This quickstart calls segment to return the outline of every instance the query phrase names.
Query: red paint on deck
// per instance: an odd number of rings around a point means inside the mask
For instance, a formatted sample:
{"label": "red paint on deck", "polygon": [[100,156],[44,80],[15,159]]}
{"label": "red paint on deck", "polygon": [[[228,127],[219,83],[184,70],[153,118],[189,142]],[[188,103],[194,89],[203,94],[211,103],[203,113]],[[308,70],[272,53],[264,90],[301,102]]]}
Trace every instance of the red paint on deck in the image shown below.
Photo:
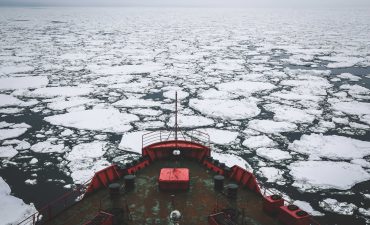
{"label": "red paint on deck", "polygon": [[159,186],[161,190],[187,190],[189,187],[189,179],[190,181],[189,174],[189,169],[187,168],[162,168],[160,172],[160,175],[158,180],[159,182]]}
{"label": "red paint on deck", "polygon": [[94,177],[93,177],[89,186],[87,190],[86,189],[86,194],[89,194],[94,192],[94,191],[104,187],[108,187],[108,185],[114,181],[119,179],[122,175],[123,174],[119,171],[118,166],[114,165],[112,165],[108,167],[95,173]]}

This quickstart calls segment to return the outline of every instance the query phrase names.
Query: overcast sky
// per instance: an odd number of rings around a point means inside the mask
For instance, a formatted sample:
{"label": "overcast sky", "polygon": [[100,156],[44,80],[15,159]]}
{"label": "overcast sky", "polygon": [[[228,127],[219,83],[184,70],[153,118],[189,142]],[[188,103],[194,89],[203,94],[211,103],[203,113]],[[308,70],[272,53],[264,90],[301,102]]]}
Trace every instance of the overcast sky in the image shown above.
{"label": "overcast sky", "polygon": [[183,6],[206,7],[241,7],[239,6],[248,7],[370,7],[370,0],[0,0],[0,5],[11,6],[160,6]]}

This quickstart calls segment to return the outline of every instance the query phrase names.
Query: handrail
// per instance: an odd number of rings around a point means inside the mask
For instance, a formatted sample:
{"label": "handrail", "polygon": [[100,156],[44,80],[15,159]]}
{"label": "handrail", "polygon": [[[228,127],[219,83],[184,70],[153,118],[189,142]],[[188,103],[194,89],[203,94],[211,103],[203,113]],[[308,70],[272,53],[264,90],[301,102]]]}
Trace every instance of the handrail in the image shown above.
{"label": "handrail", "polygon": [[35,213],[34,213],[17,224],[19,225],[32,225],[41,224],[56,216],[57,214],[61,212],[65,209],[73,205],[79,201],[81,200],[87,189],[91,181],[91,179],[90,179],[84,183],[83,184],[76,187],[71,191],[66,193],[58,198],[50,202],[44,206]]}
{"label": "handrail", "polygon": [[[179,130],[177,137],[177,140],[187,141],[196,143],[201,144],[207,147],[210,147],[210,138],[208,134],[204,132],[198,130],[194,130],[186,131]],[[161,131],[153,131],[142,135],[142,148],[143,148],[152,144],[165,141],[171,141],[175,140],[175,136],[173,131],[165,131],[159,130]]]}

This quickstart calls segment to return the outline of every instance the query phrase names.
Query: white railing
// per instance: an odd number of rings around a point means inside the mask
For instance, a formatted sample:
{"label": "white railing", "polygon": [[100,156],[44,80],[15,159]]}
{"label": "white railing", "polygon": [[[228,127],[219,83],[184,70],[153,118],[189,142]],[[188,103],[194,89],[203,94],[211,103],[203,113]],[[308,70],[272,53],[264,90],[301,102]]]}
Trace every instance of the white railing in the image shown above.
{"label": "white railing", "polygon": [[[155,131],[144,134],[142,137],[142,148],[143,148],[152,144],[167,141],[171,141],[176,140],[175,133],[174,131]],[[177,140],[179,140],[193,142],[201,144],[207,147],[210,147],[210,138],[208,134],[204,132],[196,130],[186,131],[179,130],[177,134]]]}

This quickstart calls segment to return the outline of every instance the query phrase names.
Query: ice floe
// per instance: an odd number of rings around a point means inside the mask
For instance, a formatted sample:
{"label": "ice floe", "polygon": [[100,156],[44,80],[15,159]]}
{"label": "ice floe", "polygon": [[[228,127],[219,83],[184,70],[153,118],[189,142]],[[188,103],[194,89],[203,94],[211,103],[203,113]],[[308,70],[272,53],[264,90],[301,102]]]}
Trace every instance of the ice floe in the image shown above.
{"label": "ice floe", "polygon": [[15,97],[10,95],[0,94],[0,107],[17,106],[23,106],[27,103]]}
{"label": "ice floe", "polygon": [[279,149],[273,148],[260,148],[256,149],[256,154],[260,157],[264,158],[270,161],[278,161],[285,160],[293,158],[292,157],[289,152],[283,151]]}
{"label": "ice floe", "polygon": [[28,217],[30,214],[38,212],[36,210],[36,209],[32,203],[28,204],[25,204],[24,201],[11,195],[11,190],[8,184],[4,181],[2,177],[0,177],[0,213],[1,223],[5,225],[12,224],[17,224]]}
{"label": "ice floe", "polygon": [[142,150],[142,138],[143,134],[148,133],[150,133],[146,131],[136,131],[138,132],[127,133],[122,135],[122,138],[118,147],[120,149],[127,151],[136,153],[141,154]]}
{"label": "ice floe", "polygon": [[353,75],[354,74],[348,73],[343,73],[336,76],[342,79],[347,79],[351,81],[358,81],[362,78],[361,77]]}
{"label": "ice floe", "polygon": [[90,94],[93,90],[93,89],[89,87],[85,87],[81,86],[82,87],[72,86],[61,86],[59,87],[49,87],[39,88],[29,92],[25,94],[26,96],[43,98],[64,97],[82,96]]}
{"label": "ice floe", "polygon": [[285,121],[295,123],[311,123],[315,118],[315,116],[310,114],[305,111],[304,110],[288,106],[276,104],[268,104],[263,107],[269,111],[270,111],[275,113],[274,118],[274,120],[279,121]]}
{"label": "ice floe", "polygon": [[319,161],[299,161],[289,165],[290,173],[295,181],[294,181],[293,185],[303,190],[310,189],[332,189],[346,190],[352,188],[356,184],[365,181],[370,180],[370,174],[364,170],[361,166],[345,162]]}
{"label": "ice floe", "polygon": [[254,93],[272,89],[276,88],[276,86],[270,83],[261,82],[241,81],[234,81],[232,82],[224,83],[217,85],[217,86],[219,90],[229,92],[233,94],[248,96]]}
{"label": "ice floe", "polygon": [[149,100],[141,99],[125,99],[118,101],[114,103],[113,102],[113,106],[118,107],[126,107],[130,108],[143,107],[154,107],[162,105],[160,103],[160,102],[153,101]]}
{"label": "ice floe", "polygon": [[[178,118],[178,123],[180,127],[188,128],[195,127],[209,126],[214,124],[214,121],[211,119],[201,116],[188,116],[180,115]],[[173,126],[175,122],[175,118],[171,117],[168,124],[169,126]]]}
{"label": "ice floe", "polygon": [[355,139],[342,136],[333,135],[327,136],[320,134],[311,134],[309,135],[303,135],[300,140],[296,140],[288,146],[289,149],[306,155],[332,159],[345,159],[349,160],[351,159],[362,158],[365,156],[370,155],[370,142],[361,141]]}
{"label": "ice floe", "polygon": [[31,146],[30,149],[35,152],[42,153],[62,153],[67,151],[68,149],[68,147],[66,147],[62,144],[54,144],[50,141],[42,141],[44,142],[39,142]]}
{"label": "ice floe", "polygon": [[355,209],[356,211],[357,207],[357,206],[351,203],[343,202],[338,202],[336,199],[328,198],[321,201],[319,203],[320,207],[321,207],[326,211],[332,212],[343,215],[353,215]]}
{"label": "ice floe", "polygon": [[248,128],[256,130],[263,133],[273,133],[286,132],[293,131],[297,129],[297,127],[294,123],[286,122],[278,122],[270,120],[253,120],[248,123]]}
{"label": "ice floe", "polygon": [[336,102],[332,104],[333,109],[339,111],[343,112],[347,114],[354,115],[362,116],[363,115],[370,115],[370,103],[354,101],[349,101],[351,102]]}
{"label": "ice floe", "polygon": [[65,158],[69,161],[68,166],[71,172],[71,177],[75,183],[81,184],[87,181],[93,177],[94,173],[110,165],[110,163],[106,161],[103,157],[106,151],[107,143],[102,141],[95,141],[88,143],[82,143],[78,145],[74,146],[70,152],[66,154]]}
{"label": "ice floe", "polygon": [[4,77],[0,78],[0,90],[13,90],[18,89],[37,88],[42,87],[47,85],[49,81],[47,77],[45,76],[30,76],[26,77]]}
{"label": "ice floe", "polygon": [[259,167],[258,173],[262,176],[266,178],[267,178],[267,182],[275,182],[279,180],[283,179],[282,174],[285,173],[281,170],[273,167],[261,167],[260,169]]}
{"label": "ice floe", "polygon": [[233,131],[223,130],[212,128],[208,128],[206,129],[200,129],[200,131],[204,132],[210,136],[210,142],[213,143],[222,145],[229,144],[235,141],[238,135],[238,132]]}
{"label": "ice floe", "polygon": [[245,139],[242,144],[243,145],[247,147],[252,149],[264,147],[272,147],[276,145],[276,143],[271,139],[265,135],[261,135],[259,136],[252,136]]}
{"label": "ice floe", "polygon": [[18,154],[18,151],[11,146],[0,146],[0,158],[11,158]]}
{"label": "ice floe", "polygon": [[96,99],[91,99],[79,97],[72,97],[67,100],[63,99],[58,99],[47,105],[48,108],[54,110],[64,110],[69,108],[76,107],[83,105],[94,103],[98,102],[97,101]]}
{"label": "ice floe", "polygon": [[310,215],[315,216],[325,216],[323,215],[325,214],[318,211],[314,210],[310,204],[310,203],[304,201],[296,200],[292,203],[296,205],[303,210],[309,213]]}
{"label": "ice floe", "polygon": [[120,113],[117,109],[111,108],[105,109],[97,109],[85,110],[63,114],[51,116],[44,118],[44,120],[52,124],[67,127],[77,128],[78,129],[95,130],[107,132],[114,132],[121,133],[129,130],[132,128],[129,122],[137,121],[139,118],[135,115],[130,114],[126,113]]}
{"label": "ice floe", "polygon": [[257,107],[256,103],[249,101],[223,100],[214,100],[216,99],[209,100],[197,100],[193,99],[189,101],[189,106],[195,109],[208,116],[217,118],[234,120],[250,118],[256,116],[260,113],[260,109]]}

